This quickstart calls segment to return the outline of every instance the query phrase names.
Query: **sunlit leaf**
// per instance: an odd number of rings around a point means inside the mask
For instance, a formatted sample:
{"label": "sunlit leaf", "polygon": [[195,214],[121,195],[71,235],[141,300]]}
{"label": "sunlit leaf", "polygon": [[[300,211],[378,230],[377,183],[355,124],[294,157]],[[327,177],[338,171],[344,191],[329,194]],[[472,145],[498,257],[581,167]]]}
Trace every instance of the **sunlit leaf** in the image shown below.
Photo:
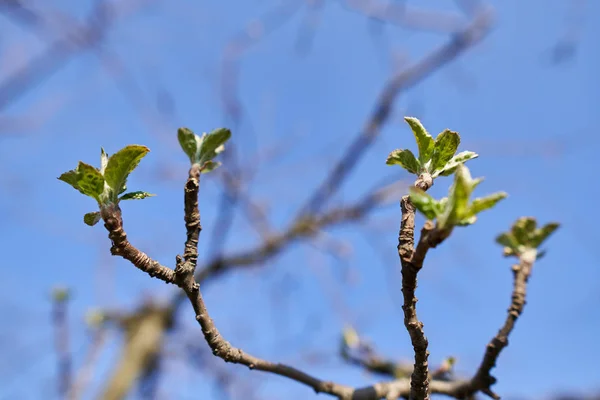
{"label": "sunlit leaf", "polygon": [[501,234],[496,237],[496,242],[501,245],[512,249],[516,249],[519,245],[518,241],[515,238],[511,233],[506,232]]}
{"label": "sunlit leaf", "polygon": [[404,117],[405,121],[409,124],[414,135],[418,146],[419,154],[419,161],[422,166],[430,160],[433,152],[434,145],[434,141],[433,137],[429,134],[421,123],[417,118],[411,117]]}
{"label": "sunlit leaf", "polygon": [[135,192],[130,192],[123,195],[118,199],[121,200],[139,200],[144,199],[148,197],[152,197],[156,195],[155,194],[151,194],[143,191],[137,191]]}
{"label": "sunlit leaf", "polygon": [[452,158],[455,154],[461,141],[458,133],[449,130],[445,130],[439,134],[435,141],[431,161],[431,172],[442,170]]}
{"label": "sunlit leaf", "polygon": [[469,208],[469,215],[476,215],[481,212],[488,209],[492,208],[494,206],[500,201],[508,196],[505,192],[499,192],[480,198],[474,199]]}
{"label": "sunlit leaf", "polygon": [[419,161],[415,157],[411,151],[407,149],[398,149],[391,152],[388,156],[386,162],[387,165],[399,165],[405,169],[409,172],[415,174],[419,174],[421,167]]}
{"label": "sunlit leaf", "polygon": [[201,173],[207,173],[212,171],[222,165],[222,162],[208,161],[206,162],[205,162],[201,169]]}
{"label": "sunlit leaf", "polygon": [[80,161],[76,169],[62,174],[58,179],[67,183],[82,193],[98,200],[104,189],[104,178],[101,173],[97,169],[90,165]]}
{"label": "sunlit leaf", "polygon": [[346,347],[352,348],[356,347],[360,343],[360,339],[358,335],[358,334],[354,328],[348,325],[346,325],[343,330],[343,340]]}
{"label": "sunlit leaf", "polygon": [[440,222],[441,228],[445,228],[447,226],[456,224],[467,216],[467,208],[470,195],[472,191],[472,180],[470,173],[466,167],[460,165],[456,172],[454,181],[450,188],[446,208],[443,215],[437,220]]}
{"label": "sunlit leaf", "polygon": [[512,231],[513,235],[519,244],[530,247],[530,242],[536,228],[537,224],[535,218],[531,217],[521,217],[513,224]]}
{"label": "sunlit leaf", "polygon": [[104,148],[101,148],[101,164],[100,171],[103,176],[108,162],[108,160],[109,158],[107,153],[105,152]]}
{"label": "sunlit leaf", "polygon": [[420,189],[412,186],[409,190],[410,195],[410,199],[414,206],[427,218],[432,220],[437,217],[437,212],[439,208],[435,199],[427,193]]}
{"label": "sunlit leaf", "polygon": [[94,226],[96,223],[100,221],[101,217],[101,216],[100,212],[89,212],[91,213],[86,213],[84,216],[84,223],[90,226]]}
{"label": "sunlit leaf", "polygon": [[190,129],[183,127],[178,129],[178,140],[182,149],[188,156],[192,164],[198,161],[200,152],[201,140],[199,136],[194,134]]}
{"label": "sunlit leaf", "polygon": [[533,235],[531,242],[531,246],[536,248],[540,246],[550,235],[558,229],[559,225],[558,223],[549,223],[542,227],[543,228],[536,229]]}
{"label": "sunlit leaf", "polygon": [[470,151],[464,151],[457,154],[449,160],[443,168],[432,173],[432,177],[443,176],[448,176],[455,172],[458,165],[464,164],[467,161],[478,157],[478,154]]}
{"label": "sunlit leaf", "polygon": [[141,160],[150,150],[145,146],[139,145],[129,145],[120,150],[116,153],[110,156],[104,173],[105,180],[115,193],[120,193],[125,185],[129,175],[137,166]]}
{"label": "sunlit leaf", "polygon": [[224,144],[228,141],[231,136],[231,130],[224,128],[219,128],[206,135],[203,139],[201,144],[200,151],[200,158],[199,162],[202,166],[206,162],[211,160],[218,154],[224,150]]}

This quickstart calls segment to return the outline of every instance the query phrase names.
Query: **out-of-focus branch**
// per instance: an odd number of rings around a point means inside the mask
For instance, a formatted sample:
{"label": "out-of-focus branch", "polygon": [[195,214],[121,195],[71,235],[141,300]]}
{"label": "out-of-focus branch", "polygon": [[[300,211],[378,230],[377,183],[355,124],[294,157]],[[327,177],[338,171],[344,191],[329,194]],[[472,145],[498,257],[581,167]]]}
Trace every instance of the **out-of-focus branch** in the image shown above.
{"label": "out-of-focus branch", "polygon": [[453,13],[437,11],[430,11],[407,6],[404,1],[360,0],[342,0],[341,3],[348,9],[362,14],[379,21],[394,24],[407,29],[444,33],[455,33],[460,31],[464,26],[465,20],[459,13]]}
{"label": "out-of-focus branch", "polygon": [[58,359],[57,375],[58,379],[58,383],[57,387],[59,397],[64,399],[71,384],[71,366],[72,362],[69,339],[68,309],[69,293],[68,289],[64,288],[56,288],[53,293],[52,316],[52,321],[55,331],[55,347]]}
{"label": "out-of-focus branch", "polygon": [[77,400],[81,398],[93,375],[94,369],[102,348],[108,335],[108,330],[104,328],[96,328],[93,334],[91,342],[83,363],[70,388],[67,398],[70,400]]}
{"label": "out-of-focus branch", "polygon": [[242,108],[240,102],[237,97],[237,91],[239,71],[239,61],[242,55],[252,46],[268,34],[271,33],[291,18],[301,8],[303,0],[285,0],[280,5],[266,13],[263,17],[249,23],[246,28],[238,33],[226,46],[223,54],[221,78],[221,89],[222,99],[227,115],[231,117],[234,121],[238,122],[242,112]]}
{"label": "out-of-focus branch", "polygon": [[[40,55],[0,83],[0,111],[6,108],[40,83],[64,67],[71,58],[81,52],[96,48],[102,42],[108,31],[116,22],[120,18],[131,12],[136,10],[139,5],[148,1],[140,0],[133,0],[119,4],[117,7],[106,2],[97,2],[91,12],[85,25],[73,24],[72,28],[59,39],[53,43]],[[42,29],[44,17],[25,7],[22,1],[13,0],[3,5],[0,11],[4,10],[8,16],[13,18],[31,28],[39,34],[46,34]]]}
{"label": "out-of-focus branch", "polygon": [[172,325],[172,309],[168,307],[161,307],[154,305],[148,305],[132,315],[122,320],[121,325],[125,335],[123,349],[112,375],[99,398],[105,400],[119,400],[125,398],[134,383],[153,363],[161,350],[167,329]]}
{"label": "out-of-focus branch", "polygon": [[391,185],[369,194],[355,204],[350,206],[334,209],[320,216],[305,217],[297,220],[284,232],[273,236],[253,249],[218,258],[209,263],[205,267],[198,271],[197,280],[202,283],[223,273],[232,268],[249,267],[266,260],[277,254],[294,241],[307,237],[312,237],[322,229],[343,223],[354,221],[364,218],[373,209],[387,200],[390,194],[396,191],[398,185]]}
{"label": "out-of-focus branch", "polygon": [[409,363],[403,363],[385,358],[377,354],[372,345],[359,336],[357,332],[351,327],[344,328],[343,341],[341,345],[340,354],[343,359],[349,363],[360,367],[372,373],[383,375],[393,379],[409,378],[413,370],[413,365]]}

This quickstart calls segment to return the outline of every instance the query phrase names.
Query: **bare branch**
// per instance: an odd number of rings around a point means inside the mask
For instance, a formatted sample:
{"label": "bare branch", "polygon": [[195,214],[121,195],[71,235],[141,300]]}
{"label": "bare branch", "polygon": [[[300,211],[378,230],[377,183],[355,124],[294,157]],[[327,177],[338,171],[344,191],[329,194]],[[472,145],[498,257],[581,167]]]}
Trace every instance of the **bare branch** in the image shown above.
{"label": "bare branch", "polygon": [[523,311],[526,301],[527,283],[531,273],[536,257],[536,250],[530,250],[520,256],[519,263],[513,266],[512,270],[514,277],[514,281],[511,304],[504,324],[487,346],[485,354],[476,374],[472,379],[472,383],[475,389],[479,389],[494,399],[500,399],[500,397],[491,391],[490,386],[494,384],[497,380],[491,375],[491,371],[495,366],[498,358],[501,352],[508,344],[508,337],[512,331],[517,320]]}

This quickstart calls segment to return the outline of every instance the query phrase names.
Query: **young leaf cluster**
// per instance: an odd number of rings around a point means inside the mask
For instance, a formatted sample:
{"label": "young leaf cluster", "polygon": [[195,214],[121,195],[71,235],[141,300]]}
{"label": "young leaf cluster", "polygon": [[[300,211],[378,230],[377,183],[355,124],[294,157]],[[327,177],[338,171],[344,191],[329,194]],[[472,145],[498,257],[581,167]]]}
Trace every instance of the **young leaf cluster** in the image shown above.
{"label": "young leaf cluster", "polygon": [[470,202],[471,195],[477,185],[484,180],[481,178],[472,179],[471,175],[467,167],[460,163],[455,169],[455,179],[449,190],[448,197],[437,200],[419,188],[413,187],[410,188],[410,199],[417,209],[429,219],[433,220],[436,219],[436,227],[440,230],[447,230],[451,229],[455,226],[465,226],[475,223],[477,218],[477,214],[492,207],[501,200],[507,197],[507,193],[499,192],[480,198],[476,198]]}
{"label": "young leaf cluster", "polygon": [[[138,165],[141,160],[149,151],[147,147],[140,145],[129,145],[109,157],[102,147],[101,152],[101,165],[99,169],[80,161],[75,169],[62,174],[58,179],[64,181],[83,194],[95,199],[100,207],[110,204],[117,204],[122,200],[142,199],[155,195],[140,191],[125,193],[128,176]],[[84,214],[84,222],[92,227],[100,220],[100,211]]]}
{"label": "young leaf cluster", "polygon": [[[537,229],[537,223],[534,217],[521,217],[512,226],[510,231],[502,233],[496,238],[496,242],[504,247],[504,256],[519,256],[529,250],[537,250],[540,245],[559,227],[559,223],[549,223]],[[543,257],[544,252],[538,252],[537,258]]]}
{"label": "young leaf cluster", "polygon": [[187,128],[183,127],[178,129],[178,140],[183,150],[188,156],[192,165],[196,164],[200,165],[200,169],[202,173],[210,172],[220,166],[222,163],[213,161],[216,156],[224,150],[224,145],[231,136],[231,130],[224,128],[220,128],[208,133],[204,133],[200,137]]}
{"label": "young leaf cluster", "polygon": [[418,119],[413,117],[405,117],[405,120],[409,125],[415,137],[417,143],[419,155],[417,159],[411,151],[407,149],[398,149],[391,152],[388,156],[386,162],[387,165],[399,165],[411,173],[418,175],[425,173],[430,174],[432,178],[451,175],[457,168],[460,165],[471,159],[478,157],[476,153],[469,151],[464,151],[456,154],[460,141],[460,137],[458,133],[446,129],[437,136],[435,140],[426,130]]}

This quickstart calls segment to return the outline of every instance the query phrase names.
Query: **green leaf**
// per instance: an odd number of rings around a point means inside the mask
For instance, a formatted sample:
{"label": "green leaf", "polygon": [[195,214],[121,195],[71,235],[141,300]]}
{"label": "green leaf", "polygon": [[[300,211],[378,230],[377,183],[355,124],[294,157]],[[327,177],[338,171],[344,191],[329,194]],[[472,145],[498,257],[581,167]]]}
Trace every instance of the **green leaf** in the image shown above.
{"label": "green leaf", "polygon": [[411,151],[407,149],[398,149],[391,152],[388,156],[386,162],[387,165],[400,165],[409,172],[415,174],[419,174],[421,167],[419,161],[415,157]]}
{"label": "green leaf", "polygon": [[84,223],[90,226],[94,226],[101,219],[101,215],[100,212],[89,212],[91,213],[86,213],[84,216]]}
{"label": "green leaf", "polygon": [[201,173],[207,173],[217,168],[222,165],[222,163],[213,161],[208,161],[204,163],[200,170]]}
{"label": "green leaf", "polygon": [[443,168],[432,173],[432,177],[434,178],[438,176],[448,176],[455,172],[458,165],[464,164],[467,161],[478,157],[478,154],[470,151],[464,151],[457,154],[449,160]]}
{"label": "green leaf", "polygon": [[178,140],[183,150],[188,156],[192,164],[198,161],[198,157],[200,152],[200,147],[202,142],[199,136],[194,134],[190,129],[183,127],[178,129]]}
{"label": "green leaf", "polygon": [[101,173],[97,169],[90,165],[80,161],[76,169],[62,174],[58,179],[63,181],[69,184],[77,190],[86,195],[94,198],[98,200],[104,189],[104,178]]}
{"label": "green leaf", "polygon": [[513,235],[519,244],[524,246],[531,247],[530,242],[536,228],[537,224],[535,218],[531,217],[521,217],[513,224],[512,231]]}
{"label": "green leaf", "polygon": [[447,205],[448,201],[448,197],[445,197],[441,199],[436,201],[436,202],[434,205],[435,211],[438,216],[442,215]]}
{"label": "green leaf", "polygon": [[460,165],[455,174],[455,181],[451,187],[449,195],[447,217],[446,222],[452,225],[462,219],[467,214],[469,199],[473,189],[472,184],[473,180],[468,169],[462,165]]}
{"label": "green leaf", "polygon": [[460,142],[460,138],[457,132],[454,132],[449,130],[445,130],[439,134],[435,141],[431,162],[431,172],[442,170],[455,154]]}
{"label": "green leaf", "polygon": [[77,190],[84,194],[85,194],[81,189],[78,184],[78,171],[75,169],[66,172],[62,174],[58,177],[58,179],[67,183]]}
{"label": "green leaf", "polygon": [[108,154],[105,152],[104,148],[101,148],[101,166],[100,171],[103,176],[105,171],[108,161]]}
{"label": "green leaf", "polygon": [[[114,193],[121,193],[129,175],[137,166],[143,157],[150,151],[146,146],[138,145],[129,145],[110,156],[104,173],[104,177],[108,185],[113,189]],[[116,201],[116,198],[111,199]]]}
{"label": "green leaf", "polygon": [[52,289],[52,297],[54,301],[59,302],[64,302],[68,300],[71,296],[71,291],[66,287],[56,287]]}
{"label": "green leaf", "polygon": [[474,224],[477,220],[477,216],[473,215],[475,216],[466,217],[459,219],[455,222],[455,225],[460,226],[466,226]]}
{"label": "green leaf", "polygon": [[473,200],[469,209],[469,214],[474,216],[480,213],[480,212],[491,208],[500,201],[508,196],[505,192],[498,192],[481,198],[477,198]]}
{"label": "green leaf", "polygon": [[424,166],[431,158],[433,152],[434,146],[434,139],[426,130],[418,119],[413,117],[404,117],[405,121],[409,124],[417,142],[419,153],[419,160],[421,165]]}
{"label": "green leaf", "polygon": [[514,249],[518,248],[519,244],[513,235],[510,233],[505,232],[501,234],[496,237],[496,242],[501,245],[509,248]]}
{"label": "green leaf", "polygon": [[531,241],[531,246],[536,248],[540,246],[552,233],[558,229],[559,225],[558,223],[549,223],[541,228],[535,230],[533,237]]}
{"label": "green leaf", "polygon": [[151,194],[143,191],[137,191],[135,192],[130,192],[123,195],[118,199],[121,200],[137,200],[144,199],[148,197],[152,197],[156,195],[155,194]]}
{"label": "green leaf", "polygon": [[412,186],[409,190],[411,202],[415,205],[415,207],[429,219],[433,219],[437,217],[437,212],[439,208],[435,199],[427,193],[420,189]]}
{"label": "green leaf", "polygon": [[228,141],[231,136],[231,130],[224,128],[219,128],[206,135],[203,135],[203,139],[201,143],[200,152],[200,158],[199,162],[202,166],[206,162],[211,160],[218,154],[224,150],[224,143]]}
{"label": "green leaf", "polygon": [[343,342],[345,346],[350,348],[354,348],[358,346],[360,342],[360,339],[358,334],[354,328],[352,326],[346,325],[343,330]]}

